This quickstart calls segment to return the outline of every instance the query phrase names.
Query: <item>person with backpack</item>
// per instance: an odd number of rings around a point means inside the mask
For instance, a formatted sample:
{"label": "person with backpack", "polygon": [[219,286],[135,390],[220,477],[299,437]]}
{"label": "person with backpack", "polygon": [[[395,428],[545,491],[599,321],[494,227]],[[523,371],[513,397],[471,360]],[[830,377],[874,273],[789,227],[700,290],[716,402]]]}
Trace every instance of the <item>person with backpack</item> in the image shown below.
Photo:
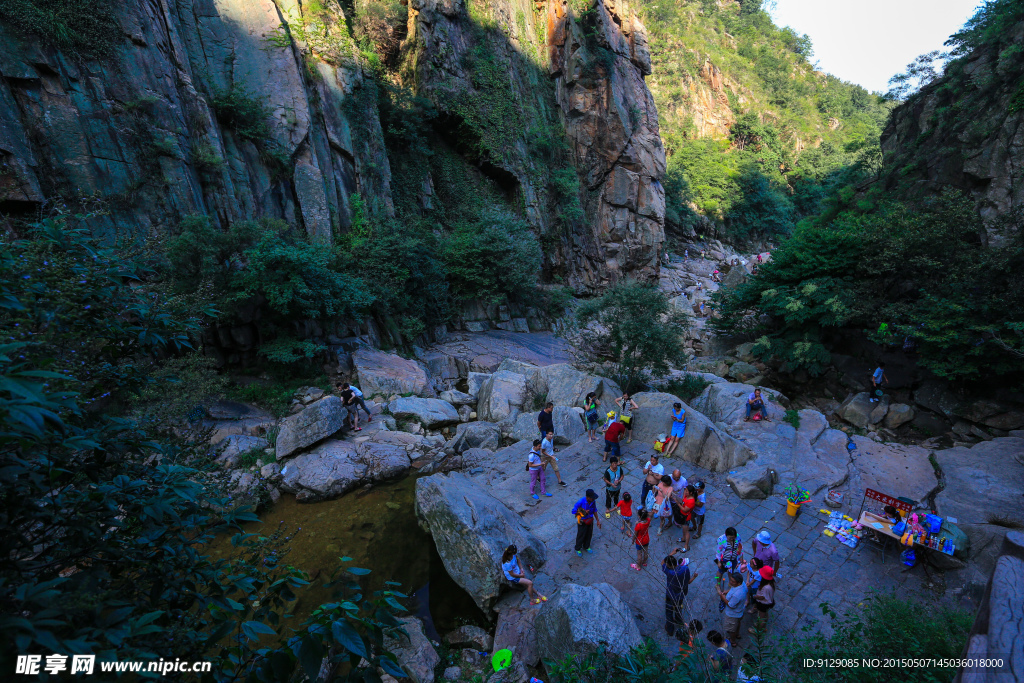
{"label": "person with backpack", "polygon": [[605,471],[602,477],[605,484],[606,494],[605,503],[606,507],[605,518],[610,518],[612,508],[618,505],[622,479],[624,475],[624,470],[620,467],[618,458],[614,456],[610,458],[609,466]]}
{"label": "person with backpack", "polygon": [[665,627],[669,636],[675,636],[677,629],[682,628],[684,624],[682,613],[683,603],[688,592],[688,587],[697,577],[696,571],[691,575],[687,558],[681,562],[675,557],[681,550],[677,548],[663,559],[662,570],[666,577],[665,612]]}
{"label": "person with backpack", "polygon": [[707,639],[715,649],[709,658],[713,671],[725,674],[727,678],[730,676],[733,665],[733,658],[729,648],[731,644],[721,633],[716,630],[708,631]]}
{"label": "person with backpack", "polygon": [[531,497],[535,500],[539,500],[539,496],[535,493],[535,487],[539,481],[540,486],[540,490],[542,494],[548,497],[553,495],[546,491],[545,476],[543,459],[540,451],[542,443],[540,439],[535,439],[533,443],[533,447],[528,455],[527,466],[527,470],[530,474],[531,478],[530,489]]}
{"label": "person with backpack", "polygon": [[577,532],[575,546],[575,553],[582,558],[583,551],[592,554],[591,544],[593,536],[593,529],[596,521],[597,528],[601,528],[601,521],[597,514],[596,501],[598,496],[592,489],[588,489],[583,497],[573,506],[572,511],[577,523]]}
{"label": "person with backpack", "polygon": [[596,438],[596,432],[600,418],[598,403],[594,392],[589,392],[584,400],[584,415],[587,426],[588,436],[589,442],[593,442]]}

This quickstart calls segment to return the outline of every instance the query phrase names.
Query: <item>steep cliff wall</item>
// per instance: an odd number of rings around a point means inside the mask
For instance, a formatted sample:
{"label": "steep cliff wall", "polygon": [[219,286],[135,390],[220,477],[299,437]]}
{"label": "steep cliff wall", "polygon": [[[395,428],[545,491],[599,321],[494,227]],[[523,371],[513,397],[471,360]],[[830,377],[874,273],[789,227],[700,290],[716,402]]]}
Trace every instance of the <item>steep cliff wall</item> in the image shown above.
{"label": "steep cliff wall", "polygon": [[[358,190],[372,192],[389,205],[389,169],[380,133],[354,140],[341,107],[363,76],[355,63],[317,61],[313,72],[290,41],[279,40],[286,26],[281,9],[298,10],[285,0],[279,6],[271,0],[126,0],[117,13],[127,38],[114,57],[100,61],[82,61],[34,41],[15,41],[7,31],[0,38],[0,149],[3,153],[0,198],[6,209],[30,208],[47,200],[74,205],[87,198],[104,210],[94,221],[97,228],[111,233],[163,231],[189,213],[214,215],[224,225],[245,218],[271,215],[302,226],[311,237],[329,240],[333,229],[346,226],[348,195]],[[265,135],[241,135],[219,117],[214,102],[231,94],[246,93],[272,113]],[[369,121],[378,121],[372,103],[362,114]]]}
{"label": "steep cliff wall", "polygon": [[[659,181],[665,167],[654,104],[643,78],[651,71],[643,27],[622,1],[568,8],[564,2],[411,0],[406,7],[381,0],[357,1],[347,17],[339,3],[290,0],[126,0],[116,12],[126,38],[113,56],[97,61],[64,54],[34,39],[16,40],[6,30],[0,40],[0,206],[8,211],[33,211],[48,202],[98,210],[92,224],[105,233],[159,234],[190,214],[214,215],[221,225],[261,216],[282,218],[326,242],[351,223],[350,197],[357,192],[372,210],[393,215],[395,185],[374,87],[394,83],[430,100],[440,113],[434,121],[434,148],[451,151],[500,189],[504,203],[527,218],[545,245],[545,275],[590,292],[626,276],[655,280],[664,218],[664,198]],[[417,189],[424,212],[430,209],[436,170],[423,163]],[[599,31],[586,39],[575,14],[585,15]],[[268,121],[252,121],[252,107],[263,105]],[[569,151],[565,160],[556,151],[568,138]]]}
{"label": "steep cliff wall", "polygon": [[1002,242],[995,219],[1014,208],[1024,205],[1024,51],[1024,22],[1019,22],[947,66],[944,76],[924,88],[894,110],[882,137],[887,187],[913,197],[922,197],[950,186],[966,192],[975,199],[979,213],[986,222],[981,237],[987,243],[996,245]]}

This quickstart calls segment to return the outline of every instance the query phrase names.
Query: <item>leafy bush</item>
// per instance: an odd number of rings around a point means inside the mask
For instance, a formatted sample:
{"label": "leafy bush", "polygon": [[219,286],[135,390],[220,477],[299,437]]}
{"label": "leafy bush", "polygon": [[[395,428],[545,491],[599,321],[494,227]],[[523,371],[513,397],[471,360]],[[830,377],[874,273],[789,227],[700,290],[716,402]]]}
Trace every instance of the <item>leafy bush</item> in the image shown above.
{"label": "leafy bush", "polygon": [[617,379],[625,391],[634,392],[646,384],[650,374],[666,374],[672,365],[682,366],[686,359],[683,343],[683,336],[688,324],[686,316],[673,308],[665,295],[654,286],[630,282],[614,285],[600,297],[584,302],[578,309],[574,318],[566,321],[564,334],[594,362],[611,361],[617,368]]}
{"label": "leafy bush", "polygon": [[504,298],[515,300],[527,299],[534,290],[541,263],[541,254],[538,241],[525,221],[501,209],[490,208],[482,210],[476,221],[460,221],[444,244],[443,259],[453,295],[461,299],[479,298],[495,302]]}
{"label": "leafy bush", "polygon": [[799,430],[800,426],[800,417],[798,411],[791,409],[787,409],[785,413],[783,420],[793,426],[795,429]]}
{"label": "leafy bush", "polygon": [[[884,594],[866,599],[863,609],[840,616],[824,603],[822,607],[832,626],[829,637],[820,633],[791,641],[788,653],[791,664],[789,671],[793,683],[881,683],[891,681],[897,672],[890,669],[865,667],[829,669],[825,671],[799,665],[803,659],[828,659],[897,658],[934,660],[959,658],[962,653],[973,622],[973,615],[968,612],[937,604],[922,604],[894,594]],[[932,666],[898,669],[898,680],[910,683],[950,682],[954,677],[957,669]]]}
{"label": "leafy bush", "polygon": [[271,138],[272,132],[269,122],[271,112],[264,103],[245,90],[242,86],[235,85],[228,89],[215,92],[210,103],[219,122],[233,131],[239,138],[256,143],[263,143]]}
{"label": "leafy bush", "polygon": [[693,374],[687,374],[681,378],[674,380],[664,385],[663,391],[681,398],[684,402],[690,402],[701,394],[712,383],[699,375]]}
{"label": "leafy bush", "polygon": [[[152,357],[187,347],[198,323],[164,293],[131,250],[114,248],[60,222],[48,220],[31,228],[25,238],[0,242],[0,324],[12,337],[0,345],[0,517],[0,542],[7,551],[0,560],[0,638],[3,652],[95,653],[100,661],[196,658],[198,653],[216,663],[213,680],[288,680],[299,667],[314,679],[325,655],[336,667],[345,661],[348,681],[362,680],[360,658],[398,677],[402,672],[383,649],[383,636],[401,626],[391,612],[401,609],[402,594],[387,589],[365,598],[357,580],[368,570],[344,567],[333,587],[339,601],[323,605],[301,627],[290,627],[287,606],[308,581],[301,571],[281,561],[286,553],[284,529],[264,538],[238,532],[231,538],[236,555],[217,561],[201,554],[214,536],[257,518],[246,507],[235,507],[209,476],[210,454],[204,441],[190,442],[176,430],[160,430],[117,413],[118,401],[147,387],[175,391],[149,372]],[[286,648],[276,638],[290,632]]]}
{"label": "leafy bush", "polygon": [[0,0],[0,20],[21,34],[37,36],[47,43],[59,49],[66,50],[88,57],[104,57],[114,52],[123,40],[123,32],[115,15],[116,4],[110,0]]}

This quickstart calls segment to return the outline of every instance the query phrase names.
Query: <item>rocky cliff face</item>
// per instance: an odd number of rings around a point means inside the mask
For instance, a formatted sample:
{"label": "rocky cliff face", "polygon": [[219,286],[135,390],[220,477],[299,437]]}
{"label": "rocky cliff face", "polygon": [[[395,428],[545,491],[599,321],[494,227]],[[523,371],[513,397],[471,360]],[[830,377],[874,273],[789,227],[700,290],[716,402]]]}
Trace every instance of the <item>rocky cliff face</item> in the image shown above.
{"label": "rocky cliff face", "polygon": [[[303,227],[312,238],[330,240],[333,228],[346,226],[349,194],[358,191],[371,193],[390,205],[388,161],[379,132],[355,140],[342,105],[362,78],[361,69],[340,59],[307,65],[293,42],[284,39],[286,10],[299,11],[293,2],[266,0],[174,0],[167,2],[127,0],[118,14],[127,39],[116,57],[100,62],[83,62],[34,42],[16,43],[7,32],[0,37],[0,149],[4,153],[0,199],[8,209],[31,207],[53,201],[104,209],[95,219],[96,228],[112,233],[158,233],[188,214],[209,214],[224,224],[259,216],[279,217]],[[246,93],[272,111],[266,135],[241,135],[226,124],[213,105],[218,94]],[[378,121],[372,103],[360,115],[372,122]]]}
{"label": "rocky cliff face", "polygon": [[[0,33],[0,201],[6,210],[34,210],[49,201],[96,211],[94,227],[107,233],[160,234],[191,213],[214,215],[221,225],[261,216],[279,217],[302,227],[311,238],[326,241],[351,223],[350,197],[357,192],[374,211],[394,212],[391,166],[375,98],[365,96],[369,76],[339,3],[290,0],[126,0],[117,13],[127,38],[116,56],[103,61],[82,61],[36,42],[20,42]],[[411,0],[405,27],[385,26],[400,67],[387,77],[430,99],[441,113],[434,127],[468,162],[494,181],[543,238],[546,271],[583,290],[594,290],[625,276],[655,280],[664,219],[664,195],[659,182],[665,166],[653,101],[643,79],[651,71],[643,27],[622,1],[578,8],[599,30],[587,38],[577,16],[561,1],[498,0],[485,6],[454,0]],[[571,159],[555,187],[553,172],[533,141],[553,135],[571,142]],[[266,125],[245,127],[239,107],[250,101],[261,103],[272,112]],[[551,213],[579,198],[584,212],[569,221],[554,221]],[[434,184],[427,168],[419,184],[426,207]]]}
{"label": "rocky cliff face", "polygon": [[1024,40],[1024,25],[1022,21],[995,42],[984,45],[950,65],[943,77],[924,88],[894,111],[881,138],[887,174],[886,182],[889,189],[902,185],[907,193],[920,197],[949,186],[964,191],[974,198],[985,225],[981,236],[988,244],[999,245],[1002,239],[995,221],[999,216],[1024,204],[1024,166],[1020,163],[1024,149],[1024,53],[1019,49]]}

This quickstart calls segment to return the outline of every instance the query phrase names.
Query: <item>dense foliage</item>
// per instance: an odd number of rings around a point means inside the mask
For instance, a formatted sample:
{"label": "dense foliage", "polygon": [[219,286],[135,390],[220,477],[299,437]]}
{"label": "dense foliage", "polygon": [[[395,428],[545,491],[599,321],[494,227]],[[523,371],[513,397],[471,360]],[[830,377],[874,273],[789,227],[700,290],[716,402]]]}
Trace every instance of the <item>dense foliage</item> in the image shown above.
{"label": "dense foliage", "polygon": [[683,335],[688,324],[688,318],[672,305],[666,296],[653,286],[627,281],[611,287],[602,296],[587,301],[580,305],[573,320],[568,321],[565,333],[576,349],[582,349],[592,362],[611,362],[615,368],[615,378],[626,392],[640,391],[651,377],[667,373],[671,366],[681,367],[685,362]]}
{"label": "dense foliage", "polygon": [[111,54],[123,41],[124,35],[115,15],[116,3],[109,0],[0,0],[0,21],[19,34],[41,38],[44,43],[87,57],[101,57]]}
{"label": "dense foliage", "polygon": [[794,366],[820,372],[830,361],[823,339],[829,329],[857,328],[884,345],[916,347],[923,366],[949,379],[981,379],[1020,371],[1024,348],[1024,291],[1017,283],[1024,261],[1024,217],[1020,212],[1007,217],[1003,228],[1011,243],[1003,249],[984,248],[978,237],[980,221],[969,198],[951,192],[912,207],[899,203],[887,203],[867,214],[848,210],[827,224],[801,226],[777,251],[754,279],[720,296],[722,317],[711,322],[719,330],[745,329],[759,338],[754,351],[763,357],[777,355]]}
{"label": "dense foliage", "polygon": [[364,600],[355,578],[367,572],[353,567],[338,587],[344,599],[324,606],[286,638],[287,605],[306,581],[301,571],[283,563],[287,538],[260,538],[237,532],[231,541],[239,553],[218,562],[202,555],[206,542],[256,516],[219,490],[211,476],[205,435],[175,414],[163,422],[137,421],[119,409],[136,392],[174,391],[167,375],[148,373],[155,356],[186,351],[198,324],[186,300],[166,295],[138,255],[126,247],[104,245],[58,220],[45,220],[21,238],[0,241],[0,326],[9,334],[0,344],[0,536],[5,552],[0,562],[0,629],[4,654],[95,653],[99,660],[214,659],[216,668],[205,680],[283,680],[298,666],[315,675],[325,655],[354,664],[366,657],[396,676],[400,669],[383,653],[382,634],[398,625],[390,610],[402,608],[391,591]]}
{"label": "dense foliage", "polygon": [[[799,683],[881,683],[894,680],[895,670],[876,667],[843,667],[826,670],[799,665],[804,659],[853,660],[895,658],[936,660],[961,658],[973,621],[973,614],[964,610],[931,604],[927,605],[895,595],[878,595],[865,600],[863,609],[840,615],[825,604],[823,609],[831,624],[830,636],[819,633],[791,640],[788,654],[792,664],[788,680]],[[951,667],[919,666],[898,670],[898,680],[910,683],[952,682],[957,670]]]}
{"label": "dense foliage", "polygon": [[[668,230],[685,231],[700,214],[721,222],[732,239],[763,239],[786,234],[800,218],[818,213],[828,192],[878,169],[878,138],[890,106],[873,93],[814,70],[810,62],[812,51],[809,39],[789,29],[776,27],[758,2],[726,3],[689,0],[681,2],[648,2],[639,7],[650,35],[653,70],[649,83],[658,107],[661,131],[666,143],[668,170],[665,178]],[[697,127],[704,117],[731,123],[727,133]]]}

